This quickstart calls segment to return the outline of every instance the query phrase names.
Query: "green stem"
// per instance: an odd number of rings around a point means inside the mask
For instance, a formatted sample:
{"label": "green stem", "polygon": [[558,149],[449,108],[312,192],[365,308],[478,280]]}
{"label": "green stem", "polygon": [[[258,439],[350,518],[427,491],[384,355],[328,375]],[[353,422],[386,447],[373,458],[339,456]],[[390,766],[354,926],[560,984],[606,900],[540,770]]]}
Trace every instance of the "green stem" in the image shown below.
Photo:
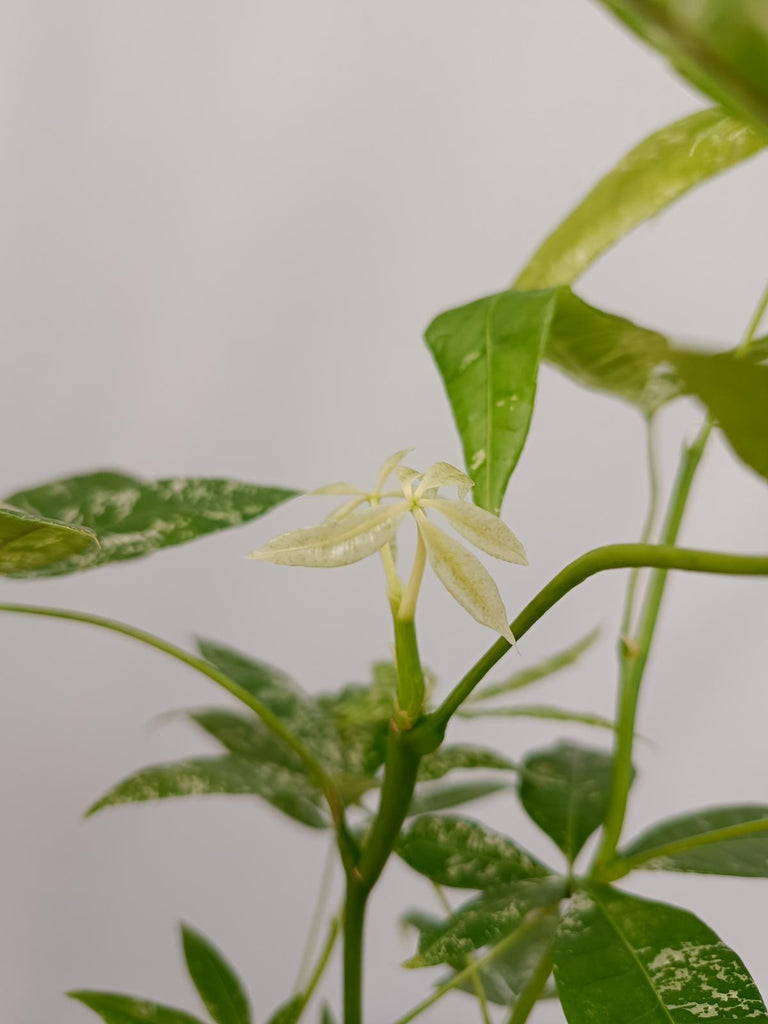
{"label": "green stem", "polygon": [[362,1024],[363,1004],[362,1006],[363,976],[364,930],[366,906],[369,893],[350,872],[347,878],[347,887],[344,914],[344,993],[343,998],[344,1024]]}
{"label": "green stem", "polygon": [[520,927],[502,940],[485,955],[455,974],[447,981],[441,985],[426,999],[420,1003],[405,1015],[397,1020],[394,1024],[408,1024],[422,1013],[433,1005],[449,992],[471,979],[473,973],[489,965],[497,958],[510,949],[528,935],[540,919],[545,910],[541,910],[530,914]]}
{"label": "green stem", "polygon": [[327,852],[320,880],[317,897],[300,962],[294,991],[295,995],[302,991],[305,975],[309,968],[311,958],[319,933],[320,926],[329,899],[335,863],[335,845],[331,843]]}
{"label": "green stem", "polygon": [[[640,543],[648,543],[651,538],[658,514],[659,482],[655,444],[654,418],[650,415],[646,421],[646,453],[649,493],[648,507],[640,538]],[[640,569],[633,569],[629,576],[620,636],[620,655],[624,658],[626,641],[631,638],[635,601],[640,573]]]}
{"label": "green stem", "polygon": [[418,648],[414,619],[401,619],[398,615],[393,616],[395,640],[395,654],[398,679],[397,702],[397,713],[396,717],[398,724],[404,728],[410,728],[422,712],[425,698],[425,683]]}
{"label": "green stem", "polygon": [[[594,862],[596,870],[602,870],[614,857],[622,833],[633,775],[632,755],[640,690],[651,649],[667,583],[667,567],[657,567],[658,571],[652,574],[644,602],[637,638],[625,651],[620,674],[617,717],[617,729],[609,805],[602,837]],[[672,545],[676,543],[695,477],[714,426],[712,415],[706,419],[693,443],[684,450],[673,489],[661,538],[662,544]],[[768,306],[768,287],[766,285],[736,352],[740,356],[745,356]]]}
{"label": "green stem", "polygon": [[527,984],[517,999],[507,1024],[524,1024],[528,1019],[533,1008],[539,999],[552,972],[553,964],[551,949],[547,947]]}
{"label": "green stem", "polygon": [[[573,589],[595,574],[609,570],[642,567],[656,568],[665,571],[674,570],[733,575],[768,575],[768,556],[751,556],[678,548],[668,544],[660,545],[631,543],[608,545],[594,549],[573,561],[548,582],[511,623],[511,631],[519,639],[548,611]],[[450,719],[486,674],[510,649],[509,643],[500,637],[471,668],[440,705],[414,728],[411,739],[412,745],[422,753],[429,753],[440,745]]]}
{"label": "green stem", "polygon": [[768,817],[727,826],[694,836],[685,837],[638,853],[628,857],[619,857],[612,860],[610,866],[601,876],[602,881],[613,881],[626,875],[650,861],[660,858],[671,857],[711,844],[742,838],[758,833],[768,833]]}
{"label": "green stem", "polygon": [[119,621],[87,613],[54,608],[5,603],[0,605],[0,612],[20,613],[73,621],[97,626],[124,635],[154,648],[180,661],[211,679],[255,712],[270,730],[298,755],[327,800],[336,826],[346,834],[343,805],[335,786],[319,761],[274,713],[244,688],[206,661],[152,634]]}

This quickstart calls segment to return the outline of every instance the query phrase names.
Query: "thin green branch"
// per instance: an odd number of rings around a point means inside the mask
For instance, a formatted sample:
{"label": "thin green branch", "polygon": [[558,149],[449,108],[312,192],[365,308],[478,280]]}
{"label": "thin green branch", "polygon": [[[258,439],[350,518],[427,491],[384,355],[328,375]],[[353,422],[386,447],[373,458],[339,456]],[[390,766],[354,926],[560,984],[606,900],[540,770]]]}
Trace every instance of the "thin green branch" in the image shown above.
{"label": "thin green branch", "polygon": [[[549,581],[510,624],[511,631],[519,639],[548,611],[572,590],[595,574],[609,570],[642,567],[656,568],[664,571],[674,570],[732,575],[768,576],[768,556],[751,556],[678,548],[670,544],[662,545],[636,544],[610,544],[594,549],[574,560]],[[500,637],[465,675],[435,711],[422,720],[411,733],[411,743],[423,753],[436,749],[442,740],[448,722],[486,674],[510,649],[509,643]]]}
{"label": "thin green branch", "polygon": [[673,856],[716,843],[743,838],[757,833],[768,832],[768,818],[762,818],[727,826],[697,835],[686,837],[642,851],[629,857],[618,856],[601,875],[602,880],[610,881],[623,877],[650,861]]}
{"label": "thin green branch", "polygon": [[87,613],[55,608],[11,603],[0,604],[0,612],[27,614],[73,621],[92,625],[118,633],[145,644],[170,656],[196,670],[216,683],[255,712],[269,729],[292,750],[297,754],[326,798],[336,827],[346,832],[343,804],[335,786],[320,762],[277,716],[248,691],[208,662],[157,636],[119,621]]}
{"label": "thin green branch", "polygon": [[[646,458],[649,494],[647,511],[640,538],[641,543],[650,543],[658,514],[659,492],[659,477],[655,444],[654,418],[650,415],[646,420]],[[633,568],[629,577],[621,626],[620,641],[620,653],[623,658],[626,652],[626,648],[631,642],[636,594],[641,570]]]}
{"label": "thin green branch", "polygon": [[516,1000],[507,1024],[525,1024],[529,1017],[531,1012],[538,1001],[553,970],[553,963],[550,945],[542,955],[528,983]]}
{"label": "thin green branch", "polygon": [[456,973],[447,981],[441,985],[426,999],[420,1003],[405,1015],[398,1019],[394,1024],[408,1024],[422,1013],[428,1009],[449,992],[471,979],[472,973],[490,965],[492,962],[527,936],[541,918],[542,914],[546,912],[546,908],[531,913],[519,928],[503,939],[484,956],[476,960],[469,966]]}

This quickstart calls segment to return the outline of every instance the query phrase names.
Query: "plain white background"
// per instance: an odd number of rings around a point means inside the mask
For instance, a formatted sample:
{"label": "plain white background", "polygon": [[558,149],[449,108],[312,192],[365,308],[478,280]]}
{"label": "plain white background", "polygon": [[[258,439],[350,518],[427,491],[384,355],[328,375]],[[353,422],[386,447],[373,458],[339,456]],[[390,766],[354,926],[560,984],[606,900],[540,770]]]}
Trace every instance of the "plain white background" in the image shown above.
{"label": "plain white background", "polygon": [[[308,488],[339,478],[367,481],[388,452],[413,444],[415,464],[461,457],[450,413],[420,333],[435,312],[505,286],[544,234],[604,171],[642,136],[704,103],[590,1],[396,0],[131,0],[6,0],[0,7],[3,493],[68,473],[110,466],[151,476],[215,475]],[[176,921],[184,918],[211,936],[237,965],[252,991],[256,1024],[290,993],[327,843],[248,798],[218,798],[118,809],[83,823],[82,810],[116,780],[145,764],[213,749],[184,723],[151,725],[167,709],[224,702],[204,680],[158,654],[83,626],[8,617],[1,620],[3,673],[0,1005],[8,1024],[79,1024],[89,1013],[60,995],[68,987],[96,987],[140,994],[199,1012],[180,960]],[[119,617],[187,645],[195,632],[227,641],[286,668],[312,692],[366,677],[369,662],[388,653],[387,609],[376,563],[321,574],[249,563],[240,556],[279,531],[315,521],[326,506],[309,497],[247,527],[139,561],[63,580],[2,584],[3,599],[62,605]],[[630,832],[678,811],[720,802],[766,801],[766,591],[763,583],[678,577],[673,580],[641,707],[638,779],[629,815]],[[734,344],[760,292],[767,267],[764,156],[691,195],[599,263],[580,284],[584,297],[680,337],[713,346]],[[532,567],[496,572],[513,613],[563,563],[596,543],[637,537],[645,504],[640,420],[620,403],[588,394],[545,368],[531,438],[509,491],[503,514],[527,546]],[[526,637],[516,669],[603,622],[604,642],[578,669],[544,686],[535,697],[610,714],[615,690],[614,643],[624,579],[618,574],[588,583]],[[400,970],[414,940],[400,934],[395,914],[407,904],[435,909],[429,888],[400,864],[392,864],[373,902],[368,950],[368,1021],[388,1024],[420,998],[439,973]],[[707,457],[684,534],[688,542],[722,549],[767,550],[766,487],[714,442]],[[632,889],[690,906],[739,951],[766,990],[765,932],[768,891],[762,881],[645,875]],[[423,656],[447,687],[492,639],[428,580],[420,617]],[[498,745],[512,756],[561,734],[605,744],[585,729],[508,722],[453,731]],[[546,858],[557,856],[508,794],[472,809]],[[668,487],[682,440],[694,432],[700,413],[682,403],[662,416],[664,485]],[[477,1012],[457,995],[423,1019],[458,1024]],[[534,1018],[540,1024],[562,1019],[547,1005]],[[339,974],[334,968],[326,990],[335,1001]]]}

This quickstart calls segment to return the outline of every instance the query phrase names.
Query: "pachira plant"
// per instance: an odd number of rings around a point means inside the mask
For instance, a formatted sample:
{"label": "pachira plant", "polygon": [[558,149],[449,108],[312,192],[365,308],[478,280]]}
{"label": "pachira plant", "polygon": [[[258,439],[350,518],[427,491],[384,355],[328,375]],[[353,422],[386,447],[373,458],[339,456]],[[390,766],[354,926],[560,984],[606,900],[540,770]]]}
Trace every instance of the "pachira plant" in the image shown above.
{"label": "pachira plant", "polygon": [[[712,176],[759,154],[768,142],[768,15],[757,1],[604,0],[610,9],[719,103],[659,130],[626,155],[543,242],[510,288],[443,312],[427,327],[426,340],[446,390],[463,446],[465,469],[441,462],[417,471],[407,450],[386,458],[371,489],[337,482],[301,496],[310,526],[278,534],[250,557],[288,566],[337,569],[373,555],[382,561],[382,597],[391,608],[394,660],[374,662],[370,683],[310,696],[277,667],[208,639],[193,653],[137,628],[90,613],[6,602],[1,611],[74,620],[125,635],[189,666],[229,693],[241,705],[184,712],[221,747],[220,754],[142,768],[100,797],[88,814],[121,804],[222,793],[257,796],[304,828],[331,831],[346,885],[342,909],[326,915],[326,935],[305,948],[296,989],[279,1008],[252,1006],[243,984],[218,948],[191,927],[182,926],[182,944],[191,979],[213,1024],[294,1024],[304,1018],[362,1024],[366,910],[389,858],[398,857],[433,887],[444,913],[401,908],[417,943],[404,969],[442,968],[423,1000],[391,1024],[405,1024],[448,996],[483,1021],[525,1022],[540,1000],[558,998],[570,1024],[768,1021],[767,1006],[738,954],[687,909],[634,896],[630,875],[645,870],[768,878],[768,804],[705,805],[626,837],[624,825],[633,782],[637,707],[670,572],[768,577],[768,553],[739,554],[678,546],[678,535],[710,436],[718,432],[747,469],[768,481],[768,343],[760,334],[768,291],[758,298],[740,339],[723,340],[718,351],[700,351],[582,300],[572,289],[589,266],[627,233]],[[649,504],[641,540],[597,546],[565,566],[509,620],[501,592],[479,555],[526,566],[524,546],[500,515],[506,489],[530,430],[541,362],[552,364],[580,386],[615,396],[647,423]],[[250,522],[300,495],[297,491],[218,479],[144,480],[118,472],[99,472],[51,482],[8,496],[0,512],[0,571],[10,577],[46,577],[89,570]],[[611,569],[629,573],[619,638],[616,718],[517,701],[517,692],[573,664],[598,636],[572,637],[540,665],[520,661],[508,678],[488,683],[485,676],[552,607],[592,576]],[[437,700],[417,642],[419,595],[427,564],[461,607],[498,636]],[[563,740],[543,749],[503,752],[445,739],[460,718],[536,717],[592,725],[605,739],[590,747]],[[513,782],[524,810],[560,852],[550,864],[533,856],[512,836],[501,834],[456,808]],[[656,466],[657,411],[684,396],[699,402],[703,417],[698,435],[686,443],[674,483],[664,496]],[[90,990],[68,993],[110,1024],[201,1024],[202,1018],[142,998]],[[343,947],[343,988],[333,1005],[315,1006],[316,989],[338,943]],[[406,529],[416,538],[414,554],[404,563],[395,540]],[[328,515],[311,503],[330,496],[343,502]]]}

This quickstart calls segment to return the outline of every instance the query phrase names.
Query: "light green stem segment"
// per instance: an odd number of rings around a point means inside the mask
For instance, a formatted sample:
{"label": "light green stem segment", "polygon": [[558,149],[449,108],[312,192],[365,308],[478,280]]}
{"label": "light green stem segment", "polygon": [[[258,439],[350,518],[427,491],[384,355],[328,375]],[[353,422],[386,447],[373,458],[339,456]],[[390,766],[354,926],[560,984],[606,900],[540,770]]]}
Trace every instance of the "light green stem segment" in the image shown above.
{"label": "light green stem segment", "polygon": [[410,728],[422,713],[425,697],[425,687],[424,678],[419,653],[414,619],[401,619],[398,615],[394,615],[395,655],[398,679],[396,720],[401,728]]}
{"label": "light green stem segment", "polygon": [[[644,603],[637,636],[629,646],[625,644],[620,672],[616,739],[609,805],[602,837],[595,859],[595,870],[603,870],[615,855],[622,833],[633,774],[632,755],[639,696],[666,588],[667,568],[659,567],[651,576]],[[672,545],[676,543],[695,477],[714,426],[714,419],[709,416],[692,444],[684,450],[672,493],[661,539],[662,544]],[[746,354],[768,306],[768,286],[766,286],[736,352],[740,357]]]}
{"label": "light green stem segment", "polygon": [[[601,571],[641,567],[655,568],[665,571],[674,570],[733,575],[768,576],[768,556],[751,556],[678,548],[671,545],[630,544],[608,545],[594,549],[573,561],[556,575],[529,603],[511,624],[512,633],[519,639],[555,604],[582,582]],[[485,675],[510,649],[509,643],[500,637],[471,668],[434,712],[426,716],[413,730],[412,742],[423,754],[436,749],[442,741],[447,724]]]}
{"label": "light green stem segment", "polygon": [[87,613],[55,608],[6,603],[0,605],[0,612],[20,613],[73,621],[97,626],[126,636],[150,646],[188,665],[212,680],[255,712],[269,729],[299,756],[310,774],[325,796],[337,827],[343,823],[343,804],[332,781],[319,761],[276,715],[247,690],[206,661],[165,640],[143,630],[115,620]]}
{"label": "light green stem segment", "polygon": [[[649,497],[647,514],[643,526],[640,541],[645,544],[651,540],[658,513],[659,495],[659,478],[655,445],[654,416],[649,416],[646,421],[646,455],[648,475]],[[635,602],[640,573],[640,569],[633,569],[630,574],[627,589],[624,612],[621,625],[620,648],[620,657],[625,658],[627,641],[631,639]]]}
{"label": "light green stem segment", "polygon": [[654,848],[650,848],[632,856],[615,858],[600,877],[601,881],[612,881],[622,877],[656,859],[670,857],[716,843],[744,838],[751,835],[768,832],[768,817],[727,826],[699,835],[691,836],[672,841]]}
{"label": "light green stem segment", "polygon": [[528,983],[519,996],[509,1018],[508,1024],[525,1024],[529,1017],[535,1005],[540,998],[553,969],[553,962],[550,948],[546,948]]}
{"label": "light green stem segment", "polygon": [[524,923],[516,930],[502,940],[484,956],[475,960],[435,990],[432,995],[420,1003],[405,1015],[397,1020],[394,1024],[408,1024],[426,1010],[432,1006],[445,995],[472,978],[473,973],[489,965],[496,959],[526,937],[538,922],[545,910],[541,910],[530,914]]}

